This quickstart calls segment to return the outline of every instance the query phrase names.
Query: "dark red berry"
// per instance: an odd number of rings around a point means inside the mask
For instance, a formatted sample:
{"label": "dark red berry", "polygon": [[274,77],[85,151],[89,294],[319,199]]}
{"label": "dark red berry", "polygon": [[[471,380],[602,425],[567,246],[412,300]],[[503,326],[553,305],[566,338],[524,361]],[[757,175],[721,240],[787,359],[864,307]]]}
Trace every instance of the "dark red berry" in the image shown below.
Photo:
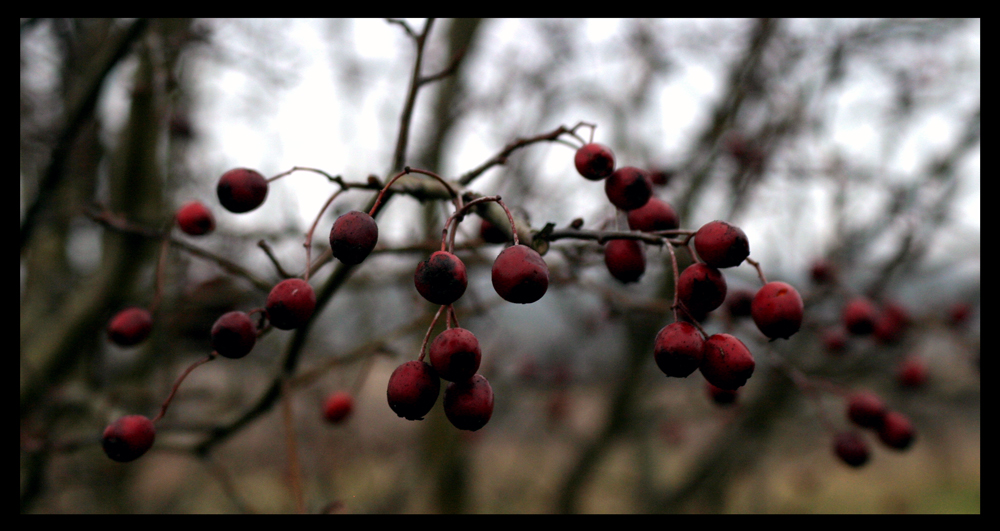
{"label": "dark red berry", "polygon": [[214,217],[209,209],[202,203],[198,201],[193,201],[185,204],[177,211],[176,217],[176,221],[180,229],[187,234],[196,236],[206,234],[215,229],[215,222]]}
{"label": "dark red berry", "polygon": [[689,266],[681,273],[677,282],[677,296],[687,309],[696,315],[709,313],[719,307],[725,300],[727,292],[727,285],[724,277],[718,269],[701,263],[696,263]]}
{"label": "dark red berry", "polygon": [[396,368],[390,377],[387,390],[387,397],[390,408],[400,417],[410,420],[423,420],[424,416],[431,410],[440,392],[440,378],[432,366],[424,362],[415,360],[403,364]]}
{"label": "dark red berry", "polygon": [[738,390],[728,390],[719,388],[709,382],[706,381],[706,389],[710,399],[716,404],[722,406],[729,406],[735,403],[738,397]]}
{"label": "dark red berry", "polygon": [[456,428],[464,430],[475,431],[485,426],[492,416],[494,405],[494,397],[492,389],[487,379],[478,373],[467,380],[448,384],[444,394],[443,405],[446,416]]}
{"label": "dark red berry", "polygon": [[481,361],[481,350],[477,339],[473,333],[465,329],[459,328],[450,328],[439,334],[431,344],[429,348],[429,356],[430,362],[441,378],[450,381],[463,381],[472,377],[479,368]]}
{"label": "dark red berry", "polygon": [[897,381],[902,388],[914,389],[922,387],[927,384],[928,376],[928,371],[926,363],[920,358],[916,356],[909,356],[902,361],[897,368],[896,377],[897,375]]}
{"label": "dark red berry", "polygon": [[724,221],[715,220],[704,225],[696,232],[694,239],[695,250],[700,258],[707,264],[716,268],[725,268],[739,266],[749,255],[749,244],[746,234],[738,227]]}
{"label": "dark red berry", "polygon": [[454,254],[444,251],[438,251],[433,253],[424,261],[418,264],[414,277],[415,286],[419,293],[430,302],[441,305],[452,304],[460,298],[467,288],[467,276],[465,264]]}
{"label": "dark red berry", "polygon": [[869,459],[870,453],[868,445],[858,433],[851,431],[847,431],[836,434],[834,441],[834,452],[843,462],[855,468],[860,467],[867,463]]}
{"label": "dark red berry", "polygon": [[810,274],[813,281],[818,284],[823,284],[833,282],[836,278],[836,266],[831,262],[823,259],[819,259],[813,263],[810,269]]}
{"label": "dark red berry", "polygon": [[575,155],[574,162],[577,170],[582,176],[590,180],[596,181],[601,180],[609,176],[614,171],[615,165],[615,158],[613,152],[607,147],[603,145],[595,143],[590,143],[578,149]]}
{"label": "dark red berry", "polygon": [[353,398],[349,393],[342,391],[331,393],[324,404],[323,413],[325,420],[333,424],[338,424],[344,421],[350,416],[353,411]]}
{"label": "dark red berry", "polygon": [[645,171],[635,167],[623,167],[614,171],[605,181],[605,189],[607,197],[619,209],[628,211],[643,207],[652,196],[652,184],[648,175]]}
{"label": "dark red berry", "polygon": [[911,445],[915,437],[915,431],[910,419],[901,413],[894,411],[888,411],[885,415],[881,426],[878,430],[878,435],[881,441],[888,447],[898,450],[905,450]]}
{"label": "dark red berry", "polygon": [[737,338],[731,335],[722,333],[710,336],[705,342],[705,350],[700,369],[703,375],[708,382],[722,389],[734,390],[744,385],[751,376],[755,367],[755,361],[747,347]]}
{"label": "dark red berry", "polygon": [[484,241],[488,243],[495,243],[493,244],[505,243],[510,239],[504,231],[486,219],[482,219],[480,229],[480,234]]}
{"label": "dark red berry", "polygon": [[258,330],[247,313],[236,311],[223,314],[217,319],[211,330],[211,347],[219,354],[227,358],[236,359],[246,356],[254,347]]}
{"label": "dark red berry", "polygon": [[547,291],[549,276],[547,265],[540,255],[532,248],[522,244],[518,244],[507,248],[500,252],[492,267],[492,282],[496,292],[504,299],[510,302],[523,304],[532,303],[540,299]]}
{"label": "dark red berry", "polygon": [[137,307],[129,307],[116,314],[108,324],[107,330],[110,340],[121,346],[132,346],[142,342],[149,336],[152,326],[152,316],[146,309]]}
{"label": "dark red berry", "polygon": [[878,430],[882,425],[886,414],[888,410],[882,400],[874,393],[867,391],[859,391],[849,396],[847,400],[847,416],[852,422],[861,427]]}
{"label": "dark red berry", "polygon": [[704,355],[704,338],[696,327],[686,322],[678,321],[665,326],[657,334],[654,344],[654,359],[657,365],[664,374],[669,377],[687,377],[699,367]]}
{"label": "dark red berry", "polygon": [[352,265],[361,263],[373,250],[378,240],[378,227],[375,221],[369,214],[358,211],[351,211],[342,215],[335,221],[330,234],[330,240],[333,256],[339,259],[344,264]]}
{"label": "dark red berry", "polygon": [[843,310],[843,319],[845,327],[850,333],[857,335],[866,335],[873,332],[876,320],[878,316],[878,311],[876,307],[868,298],[859,296],[852,299],[846,304]]}
{"label": "dark red berry", "polygon": [[752,302],[756,293],[749,290],[738,290],[730,292],[725,302],[726,308],[730,316],[734,318],[750,317],[752,312]]}
{"label": "dark red berry", "polygon": [[655,169],[649,171],[650,180],[654,186],[666,186],[672,179],[675,173],[673,170],[664,168],[662,169]]}
{"label": "dark red berry", "polygon": [[799,330],[803,319],[804,305],[801,297],[795,288],[784,282],[773,281],[766,284],[757,292],[751,304],[751,313],[755,324],[764,335],[772,339],[780,338],[787,339]]}
{"label": "dark red berry", "polygon": [[300,279],[288,279],[276,285],[269,294],[266,301],[266,307],[268,318],[273,326],[278,329],[287,330],[298,328],[307,322],[315,310],[316,298],[313,288],[306,282]]}
{"label": "dark red berry", "polygon": [[874,323],[873,330],[873,337],[879,342],[885,344],[894,344],[899,342],[903,337],[905,331],[909,324],[910,320],[909,312],[900,303],[890,302],[882,306]]}
{"label": "dark red berry", "polygon": [[218,183],[217,192],[220,202],[227,210],[236,213],[244,213],[255,209],[263,203],[268,191],[268,182],[261,174],[253,170],[244,168],[230,170],[223,174]]}
{"label": "dark red berry", "polygon": [[846,331],[840,326],[824,330],[821,335],[822,342],[825,349],[832,354],[840,355],[846,350],[848,338]]}
{"label": "dark red berry", "polygon": [[130,462],[140,457],[150,449],[155,439],[155,429],[151,420],[141,415],[131,415],[120,418],[106,427],[103,433],[102,444],[104,450],[108,457],[117,462]]}
{"label": "dark red berry", "polygon": [[629,229],[647,232],[678,229],[679,225],[679,218],[675,210],[667,203],[655,197],[651,197],[644,206],[628,211],[627,218]]}
{"label": "dark red berry", "polygon": [[646,262],[645,251],[642,243],[636,240],[621,239],[610,240],[605,244],[604,255],[606,265],[612,276],[623,283],[637,282],[644,273],[646,268]]}

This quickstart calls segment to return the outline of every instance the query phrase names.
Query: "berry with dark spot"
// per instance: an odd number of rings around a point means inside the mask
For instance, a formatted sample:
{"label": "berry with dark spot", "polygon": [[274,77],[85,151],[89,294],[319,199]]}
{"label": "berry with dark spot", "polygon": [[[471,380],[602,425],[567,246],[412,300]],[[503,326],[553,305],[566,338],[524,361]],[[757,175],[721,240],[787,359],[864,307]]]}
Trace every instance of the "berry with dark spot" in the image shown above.
{"label": "berry with dark spot", "polygon": [[261,174],[251,169],[240,168],[227,171],[222,175],[217,186],[217,193],[221,204],[228,210],[235,213],[244,213],[254,210],[264,202],[268,191],[268,182]]}
{"label": "berry with dark spot", "polygon": [[727,292],[727,285],[724,277],[718,269],[701,263],[696,263],[687,267],[679,276],[677,283],[677,296],[687,309],[696,315],[706,314],[718,308],[725,300]]}
{"label": "berry with dark spot", "polygon": [[351,211],[342,215],[335,221],[330,234],[330,242],[333,256],[345,264],[352,265],[361,263],[373,250],[378,240],[378,227],[374,219],[368,213],[357,211]]}
{"label": "berry with dark spot", "polygon": [[547,290],[549,279],[548,267],[540,254],[530,247],[522,244],[518,244],[507,248],[501,251],[494,262],[491,274],[492,282],[496,292],[504,299],[510,302],[523,304],[532,303],[540,299]]}
{"label": "berry with dark spot", "polygon": [[417,291],[427,300],[435,304],[444,305],[452,304],[460,298],[467,288],[467,276],[465,264],[454,254],[444,251],[438,251],[433,253],[424,261],[418,264],[414,277],[414,281]]}
{"label": "berry with dark spot", "polygon": [[780,338],[787,339],[799,330],[803,319],[804,307],[802,298],[794,287],[786,283],[775,281],[766,284],[756,293],[751,304],[751,313],[755,324],[764,335],[772,339]]}
{"label": "berry with dark spot", "polygon": [[700,367],[704,354],[705,346],[703,336],[695,326],[686,322],[678,321],[665,326],[657,334],[654,344],[654,359],[657,365],[664,374],[669,377],[687,377]]}
{"label": "berry with dark spot", "polygon": [[233,311],[224,314],[217,319],[211,330],[211,347],[219,354],[227,358],[236,359],[246,356],[254,347],[257,335],[257,329],[250,317],[245,312]]}
{"label": "berry with dark spot", "polygon": [[644,273],[646,268],[646,262],[645,251],[642,243],[636,240],[621,239],[609,240],[605,245],[604,256],[606,265],[612,276],[623,283],[637,282]]}
{"label": "berry with dark spot", "polygon": [[266,307],[268,318],[273,326],[278,329],[287,330],[298,328],[307,322],[315,310],[316,298],[313,288],[306,282],[300,279],[287,279],[276,285],[269,294],[266,301]]}
{"label": "berry with dark spot", "polygon": [[846,329],[851,333],[855,335],[867,335],[872,333],[878,316],[878,311],[875,305],[867,297],[859,296],[848,301],[843,310],[843,321]]}
{"label": "berry with dark spot", "polygon": [[135,307],[129,307],[116,314],[110,321],[107,328],[109,339],[120,346],[132,346],[142,342],[149,336],[152,326],[152,317],[149,311],[143,308]]}
{"label": "berry with dark spot", "polygon": [[740,228],[727,222],[716,220],[703,225],[696,233],[694,237],[694,246],[699,257],[707,264],[716,268],[725,268],[739,266],[749,255],[749,245],[747,236]]}
{"label": "berry with dark spot", "polygon": [[605,181],[605,192],[611,203],[621,210],[630,211],[644,206],[652,196],[652,184],[647,172],[635,167],[623,167],[614,171]]}
{"label": "berry with dark spot", "polygon": [[155,429],[151,420],[141,415],[129,415],[120,418],[105,428],[102,438],[102,446],[108,457],[117,462],[129,462],[139,458],[149,450],[155,441]]}
{"label": "berry with dark spot", "polygon": [[737,338],[728,334],[721,333],[710,336],[705,342],[705,348],[700,370],[708,382],[722,389],[735,390],[744,385],[753,373],[755,366],[755,360],[746,346]]}
{"label": "berry with dark spot", "polygon": [[453,382],[466,380],[472,377],[479,368],[481,361],[481,350],[477,339],[473,333],[463,328],[450,328],[439,334],[431,344],[429,348],[429,356],[430,362],[441,378]]}
{"label": "berry with dark spot", "polygon": [[400,417],[410,420],[423,420],[424,416],[431,410],[440,392],[440,378],[432,366],[422,361],[414,360],[401,365],[394,370],[388,382],[387,397],[390,408]]}
{"label": "berry with dark spot", "polygon": [[915,437],[915,431],[910,419],[901,413],[894,411],[888,411],[885,415],[881,426],[878,430],[879,439],[888,447],[898,450],[904,450],[910,447]]}
{"label": "berry with dark spot", "polygon": [[448,384],[444,394],[443,405],[445,413],[448,419],[456,428],[464,430],[475,431],[485,426],[492,416],[494,405],[494,397],[492,389],[487,379],[478,373],[467,380]]}
{"label": "berry with dark spot", "polygon": [[860,435],[853,431],[846,431],[836,434],[834,441],[834,453],[845,463],[852,467],[859,468],[868,462],[870,454],[869,446]]}
{"label": "berry with dark spot", "polygon": [[196,236],[206,234],[215,229],[215,220],[210,210],[202,203],[198,201],[191,201],[182,206],[176,213],[176,221],[180,229],[187,234]]}
{"label": "berry with dark spot", "polygon": [[628,211],[627,218],[629,229],[647,232],[678,229],[679,225],[679,218],[675,210],[667,203],[655,197],[651,197],[645,205],[639,208]]}
{"label": "berry with dark spot", "polygon": [[852,422],[861,427],[878,430],[882,425],[885,417],[888,410],[884,403],[879,396],[869,391],[860,391],[848,396],[847,415]]}
{"label": "berry with dark spot", "polygon": [[607,147],[603,145],[595,143],[590,143],[578,149],[575,155],[574,160],[576,168],[580,174],[588,180],[597,181],[601,180],[611,175],[615,167],[615,158],[613,152]]}

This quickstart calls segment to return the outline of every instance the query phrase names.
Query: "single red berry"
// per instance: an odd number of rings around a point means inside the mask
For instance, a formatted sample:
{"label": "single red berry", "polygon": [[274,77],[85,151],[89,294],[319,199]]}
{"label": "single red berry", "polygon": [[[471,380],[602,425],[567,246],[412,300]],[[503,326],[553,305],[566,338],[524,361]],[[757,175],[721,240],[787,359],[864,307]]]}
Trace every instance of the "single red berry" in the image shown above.
{"label": "single red berry", "polygon": [[655,197],[651,197],[644,206],[628,211],[627,218],[629,229],[647,232],[678,229],[679,225],[679,218],[675,210],[667,203]]}
{"label": "single red berry", "polygon": [[451,304],[458,300],[466,290],[468,281],[465,264],[455,255],[445,251],[438,251],[433,253],[424,261],[418,264],[414,277],[416,289],[424,298],[433,303],[441,305]]}
{"label": "single red berry", "polygon": [[666,186],[672,179],[675,173],[673,170],[664,168],[662,169],[655,169],[649,171],[650,180],[654,186]]}
{"label": "single red berry", "polygon": [[847,416],[852,422],[861,427],[878,430],[882,425],[886,414],[888,410],[884,403],[879,396],[869,391],[859,391],[849,396],[847,402]]}
{"label": "single red berry", "polygon": [[332,227],[330,235],[330,242],[333,256],[340,260],[343,264],[353,265],[361,263],[373,250],[378,240],[378,227],[374,219],[368,213],[357,211],[352,211],[339,216]]}
{"label": "single red berry", "polygon": [[635,167],[623,167],[614,171],[605,181],[605,189],[607,197],[619,209],[628,211],[643,207],[652,196],[652,184],[648,175],[645,171]]}
{"label": "single red berry", "polygon": [[176,221],[180,229],[187,234],[196,236],[206,234],[215,229],[215,222],[214,217],[209,209],[202,203],[198,201],[192,201],[183,205],[176,213]]}
{"label": "single red berry", "polygon": [[915,437],[915,431],[910,419],[901,413],[894,411],[888,411],[884,417],[884,421],[878,431],[878,435],[881,441],[889,447],[898,450],[905,450],[911,445]]}
{"label": "single red berry", "polygon": [[478,430],[487,424],[492,415],[494,407],[494,397],[492,389],[487,379],[478,373],[467,380],[448,384],[444,394],[443,405],[445,413],[450,422],[458,429],[473,431]]}
{"label": "single red berry", "polygon": [[338,424],[344,421],[350,416],[353,411],[353,398],[349,393],[342,391],[331,393],[324,404],[323,413],[325,420],[333,424]]}
{"label": "single red berry", "polygon": [[105,428],[102,438],[102,446],[108,457],[117,462],[130,462],[140,457],[150,449],[155,439],[155,429],[151,420],[141,415],[128,415],[120,418]]}
{"label": "single red berry", "polygon": [[510,302],[524,304],[535,302],[541,298],[547,290],[549,279],[549,274],[547,266],[541,255],[532,248],[522,244],[518,244],[507,248],[500,252],[493,264],[491,273],[493,286],[498,294],[504,299]]}
{"label": "single red berry", "polygon": [[784,282],[773,281],[766,284],[756,293],[751,304],[751,313],[755,324],[764,335],[772,339],[780,338],[787,339],[799,330],[803,319],[804,307],[802,299],[795,288]]}
{"label": "single red berry", "polygon": [[836,266],[831,262],[824,259],[817,259],[812,265],[810,269],[810,274],[813,281],[818,284],[824,284],[832,282],[836,279]]}
{"label": "single red berry", "polygon": [[832,354],[839,355],[843,353],[847,348],[848,336],[844,328],[837,326],[838,327],[828,328],[822,332],[821,337],[822,342],[825,349]]}
{"label": "single red berry", "polygon": [[756,293],[749,290],[738,290],[730,292],[725,302],[726,308],[730,316],[734,318],[750,317],[752,312],[752,302]]}
{"label": "single red berry", "polygon": [[705,349],[700,369],[703,375],[708,382],[722,389],[735,390],[744,385],[751,376],[755,367],[755,361],[747,347],[737,338],[728,334],[721,333],[710,336],[705,342]]}
{"label": "single red berry", "polygon": [[268,318],[273,326],[278,329],[287,330],[298,328],[307,322],[314,312],[316,304],[316,298],[313,288],[304,280],[292,278],[282,281],[273,288],[266,299],[266,307]]}
{"label": "single red berry", "polygon": [[429,354],[430,362],[441,378],[453,382],[466,380],[472,377],[479,368],[481,361],[481,350],[477,339],[473,333],[465,329],[459,328],[450,328],[439,334],[431,344],[429,348]]}
{"label": "single red berry", "polygon": [[868,462],[870,455],[870,451],[868,445],[858,433],[851,431],[844,431],[836,435],[834,441],[834,452],[843,462],[855,468],[860,467]]}
{"label": "single red berry", "polygon": [[665,326],[657,334],[654,344],[654,359],[657,365],[664,374],[669,377],[687,377],[701,365],[705,350],[704,339],[700,331],[694,326],[686,322],[678,321]]}
{"label": "single red berry", "polygon": [[843,310],[843,319],[845,327],[850,333],[857,335],[866,335],[872,333],[878,316],[878,311],[875,305],[867,297],[859,296],[848,301]]}
{"label": "single red berry", "polygon": [[403,364],[396,368],[390,377],[387,390],[387,397],[390,408],[400,417],[410,420],[423,420],[424,416],[430,411],[436,401],[440,391],[440,378],[432,366],[422,361],[415,360]]}
{"label": "single red berry", "polygon": [[121,346],[132,346],[142,342],[149,336],[152,326],[152,317],[149,311],[143,308],[135,307],[129,307],[116,314],[109,322],[107,329],[110,340]]}
{"label": "single red berry", "polygon": [[505,243],[510,239],[504,231],[486,219],[482,219],[480,229],[480,234],[485,242],[496,244]]}
{"label": "single red berry", "polygon": [[701,263],[696,263],[687,267],[680,275],[677,282],[677,296],[684,306],[694,314],[706,314],[718,308],[725,300],[727,292],[727,285],[724,277],[718,269]]}
{"label": "single red berry", "polygon": [[615,165],[615,158],[613,152],[607,147],[603,145],[595,143],[590,143],[577,150],[574,159],[575,166],[579,173],[588,180],[598,181],[608,177],[614,171]]}
{"label": "single red berry", "polygon": [[240,168],[231,170],[223,174],[218,183],[217,192],[220,202],[227,210],[236,213],[244,213],[254,210],[264,202],[268,191],[268,182],[261,174],[251,169]]}
{"label": "single red berry", "polygon": [[879,312],[874,324],[872,333],[874,338],[879,342],[885,344],[894,344],[899,342],[903,337],[905,331],[909,324],[910,320],[909,312],[900,303],[890,302],[884,305]]}
{"label": "single red berry", "polygon": [[236,359],[246,356],[254,347],[257,335],[257,328],[247,313],[237,311],[233,311],[224,314],[217,319],[211,330],[211,347],[219,354],[227,358]]}
{"label": "single red berry", "polygon": [[738,397],[738,390],[730,390],[722,389],[706,381],[706,390],[711,400],[716,404],[722,406],[729,406],[735,404]]}
{"label": "single red berry", "polygon": [[928,377],[928,371],[926,363],[920,358],[916,356],[908,356],[898,365],[896,374],[897,381],[901,387],[912,389],[923,387],[927,383]]}
{"label": "single red berry", "polygon": [[707,264],[716,268],[725,268],[739,266],[749,255],[749,245],[747,236],[740,228],[727,222],[717,220],[705,224],[697,231],[694,237],[694,246],[699,257]]}
{"label": "single red berry", "polygon": [[642,243],[636,240],[620,239],[609,240],[605,245],[604,256],[606,265],[611,275],[623,283],[637,282],[644,273],[646,268],[646,262],[645,251]]}

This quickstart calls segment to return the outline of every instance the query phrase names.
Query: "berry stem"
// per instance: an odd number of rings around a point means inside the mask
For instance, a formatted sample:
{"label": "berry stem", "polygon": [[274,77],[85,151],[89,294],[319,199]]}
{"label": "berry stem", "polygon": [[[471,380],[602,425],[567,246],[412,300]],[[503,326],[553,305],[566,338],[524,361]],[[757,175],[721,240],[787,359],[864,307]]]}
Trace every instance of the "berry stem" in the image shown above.
{"label": "berry stem", "polygon": [[425,334],[417,360],[418,361],[423,361],[425,354],[427,344],[432,331],[435,325],[441,314],[446,308],[450,307],[450,305],[442,305],[436,313],[431,322]]}
{"label": "berry stem", "polygon": [[285,171],[267,179],[266,179],[268,183],[272,182],[288,175],[296,171],[307,171],[320,174],[326,177],[331,182],[339,184],[343,189],[344,185],[342,178],[339,176],[333,176],[322,170],[314,168],[295,166],[289,170]]}
{"label": "berry stem", "polygon": [[304,280],[308,283],[311,269],[311,244],[314,232],[323,214],[332,203],[345,189],[341,188],[332,194],[323,206],[320,211],[308,232],[306,238],[304,245],[306,250],[306,267],[304,275]]}
{"label": "berry stem", "polygon": [[760,265],[758,262],[748,257],[745,260],[753,266],[757,271],[760,280],[762,285],[766,285],[767,281]]}
{"label": "berry stem", "polygon": [[576,130],[583,126],[595,127],[587,122],[580,122],[571,128],[561,126],[550,132],[527,138],[520,138],[509,144],[500,152],[479,166],[465,173],[457,179],[458,183],[464,186],[470,183],[481,174],[494,166],[505,164],[510,155],[515,151],[521,148],[537,142],[548,141],[563,143],[577,150],[580,146],[573,145],[560,139],[561,135],[568,134],[579,140],[582,144],[586,144],[585,140],[576,134]]}
{"label": "berry stem", "polygon": [[[497,202],[504,210],[510,223],[513,236],[514,246],[519,244],[516,228],[512,215],[509,210],[498,195],[480,197],[470,201],[457,210],[446,220],[442,234],[442,246],[441,250],[446,250],[446,241],[449,252],[454,249],[454,240],[458,225],[472,206],[490,201]],[[451,230],[449,239],[449,226],[454,225]]]}
{"label": "berry stem", "polygon": [[166,414],[167,410],[175,395],[181,383],[195,368],[216,358],[217,354],[214,352],[190,365],[177,379],[173,385],[171,392],[161,406],[160,412],[150,421],[154,424]]}
{"label": "berry stem", "polygon": [[406,166],[398,173],[391,178],[382,189],[377,197],[375,202],[368,213],[370,216],[374,217],[382,203],[383,197],[394,182],[404,175],[415,173],[426,175],[431,177],[437,180],[446,188],[453,199],[456,209],[460,209],[462,205],[461,197],[452,185],[444,179],[435,173],[425,170],[417,169]]}
{"label": "berry stem", "polygon": [[678,313],[677,309],[678,303],[678,295],[676,287],[679,276],[679,268],[674,249],[672,243],[667,244],[668,251],[670,255],[672,268],[672,277],[674,297],[671,307],[673,313],[674,321],[678,321]]}

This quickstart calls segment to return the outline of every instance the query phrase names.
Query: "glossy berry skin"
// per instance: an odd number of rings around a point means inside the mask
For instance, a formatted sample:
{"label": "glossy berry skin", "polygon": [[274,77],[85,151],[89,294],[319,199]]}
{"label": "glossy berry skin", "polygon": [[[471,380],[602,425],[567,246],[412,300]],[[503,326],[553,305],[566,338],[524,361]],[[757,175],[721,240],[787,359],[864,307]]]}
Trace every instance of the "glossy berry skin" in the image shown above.
{"label": "glossy berry skin", "polygon": [[878,429],[882,426],[883,422],[888,410],[883,401],[874,393],[867,391],[859,391],[849,396],[847,400],[847,416],[853,423],[863,428]]}
{"label": "glossy berry skin", "polygon": [[604,255],[606,265],[612,276],[623,283],[637,282],[645,272],[646,266],[646,259],[643,244],[637,240],[618,239],[609,241],[605,244]]}
{"label": "glossy berry skin", "polygon": [[465,264],[455,255],[445,251],[438,251],[433,253],[424,261],[418,264],[414,277],[414,281],[417,291],[427,300],[435,304],[444,305],[452,304],[460,298],[467,288],[467,274]]}
{"label": "glossy berry skin", "polygon": [[888,447],[898,450],[904,450],[910,447],[915,437],[915,431],[909,418],[901,413],[894,411],[890,411],[885,414],[883,425],[878,429],[879,439]]}
{"label": "glossy berry skin", "polygon": [[459,328],[450,328],[439,334],[431,344],[429,348],[429,356],[430,362],[441,378],[452,382],[467,380],[473,376],[479,368],[481,361],[481,350],[477,339],[473,333],[465,329]]}
{"label": "glossy berry skin", "polygon": [[626,166],[615,170],[605,181],[605,192],[611,203],[621,210],[630,211],[644,206],[652,196],[652,183],[647,173],[639,168]]}
{"label": "glossy berry skin", "polygon": [[215,222],[214,217],[209,209],[202,203],[198,201],[192,201],[183,205],[177,212],[176,217],[176,221],[179,227],[184,233],[195,236],[203,235],[208,233],[215,229]]}
{"label": "glossy berry skin", "polygon": [[749,255],[749,244],[746,234],[738,227],[727,222],[716,220],[703,225],[696,233],[694,239],[695,250],[700,258],[707,264],[716,268],[725,268],[739,266]]}
{"label": "glossy berry skin", "polygon": [[353,398],[349,393],[342,391],[331,393],[324,404],[323,411],[324,419],[331,424],[338,424],[343,422],[350,416],[353,411]]}
{"label": "glossy berry skin", "polygon": [[155,429],[151,420],[141,415],[130,415],[120,418],[105,428],[102,438],[102,446],[108,457],[117,462],[130,462],[140,457],[150,449],[155,439]]}
{"label": "glossy berry skin", "polygon": [[358,211],[351,211],[342,215],[335,221],[330,234],[330,240],[333,256],[345,264],[352,265],[361,263],[373,250],[378,240],[378,227],[375,221],[369,214]]}
{"label": "glossy berry skin", "polygon": [[800,329],[803,317],[804,309],[803,301],[796,289],[787,283],[774,281],[766,284],[756,293],[751,304],[751,314],[755,324],[764,335],[772,339],[782,338],[787,339]]}
{"label": "glossy berry skin", "polygon": [[492,389],[487,379],[479,374],[475,374],[469,379],[448,384],[444,394],[443,405],[445,413],[448,419],[456,428],[464,430],[475,431],[485,426],[492,416],[494,405],[494,397]]}
{"label": "glossy berry skin", "polygon": [[129,307],[116,314],[108,324],[107,331],[110,340],[120,346],[132,346],[142,342],[149,336],[152,326],[152,316],[146,309],[137,307]]}
{"label": "glossy berry skin", "polygon": [[387,397],[390,408],[400,417],[410,420],[423,420],[424,416],[431,410],[440,392],[440,378],[432,366],[422,361],[415,360],[403,364],[396,368],[390,377],[387,390]]}
{"label": "glossy berry skin", "polygon": [[687,309],[696,315],[706,314],[718,308],[725,300],[727,292],[727,285],[724,277],[718,269],[701,263],[696,263],[687,267],[680,275],[677,282],[677,296]]}
{"label": "glossy berry skin", "polygon": [[273,326],[278,329],[287,330],[298,328],[307,322],[315,310],[316,298],[313,288],[306,282],[300,279],[288,279],[276,285],[269,294],[266,301],[266,307],[268,318]]}
{"label": "glossy berry skin", "polygon": [[236,311],[223,314],[217,319],[211,330],[211,346],[219,355],[233,359],[238,359],[247,355],[254,347],[258,330],[247,313]]}
{"label": "glossy berry skin", "polygon": [[252,169],[238,168],[225,172],[218,182],[217,189],[218,197],[224,208],[234,213],[244,213],[254,210],[264,202],[268,191],[268,182],[261,174]]}
{"label": "glossy berry skin", "polygon": [[872,333],[878,316],[878,311],[875,305],[867,298],[858,296],[852,299],[846,304],[843,310],[843,320],[845,328],[852,334],[857,335],[867,335]]}
{"label": "glossy berry skin", "polygon": [[495,290],[503,299],[513,303],[526,304],[535,302],[541,298],[547,290],[549,279],[549,274],[547,266],[541,255],[532,248],[522,244],[518,244],[507,248],[501,251],[494,262],[491,273],[492,281]]}
{"label": "glossy berry skin", "polygon": [[657,334],[654,344],[654,359],[657,365],[664,374],[669,377],[687,377],[700,367],[704,354],[704,338],[696,327],[686,322],[678,321],[665,326]]}
{"label": "glossy berry skin", "polygon": [[664,230],[673,230],[679,228],[679,218],[675,210],[667,203],[655,197],[651,197],[646,204],[639,208],[628,211],[627,219],[630,230],[636,230],[646,232],[652,232]]}
{"label": "glossy berry skin", "polygon": [[723,406],[729,406],[734,405],[738,397],[738,390],[727,390],[719,388],[706,381],[706,390],[709,397],[716,405]]}
{"label": "glossy berry skin", "polygon": [[868,445],[858,433],[851,431],[837,433],[834,440],[834,453],[842,461],[852,467],[857,468],[862,466],[868,462],[870,455],[870,451]]}
{"label": "glossy berry skin", "polygon": [[731,335],[722,333],[710,336],[705,342],[705,348],[700,370],[708,382],[722,389],[729,390],[735,390],[744,385],[753,373],[755,366],[755,361],[747,347],[737,338]]}
{"label": "glossy berry skin", "polygon": [[607,147],[603,145],[595,143],[590,143],[577,150],[574,159],[575,166],[579,173],[588,180],[597,181],[601,180],[611,175],[615,167],[615,158],[613,152]]}

